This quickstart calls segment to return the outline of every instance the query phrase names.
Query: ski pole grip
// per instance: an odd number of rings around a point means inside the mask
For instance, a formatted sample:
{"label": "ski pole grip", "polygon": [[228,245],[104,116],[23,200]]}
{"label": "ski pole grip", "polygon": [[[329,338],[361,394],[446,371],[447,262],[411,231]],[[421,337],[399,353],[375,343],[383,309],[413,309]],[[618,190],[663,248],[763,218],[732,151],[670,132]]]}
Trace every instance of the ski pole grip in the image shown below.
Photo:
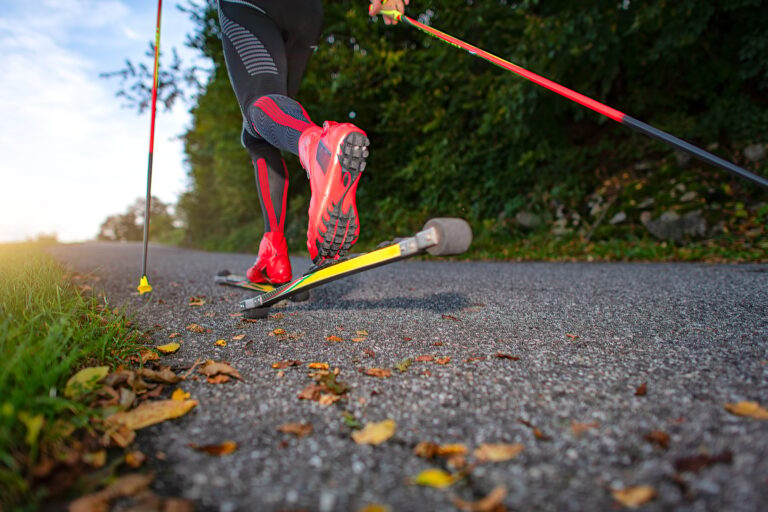
{"label": "ski pole grip", "polygon": [[[399,22],[401,19],[402,13],[396,10],[392,9],[387,9],[389,10],[382,10],[377,14],[384,16],[388,16],[394,19]],[[369,5],[369,15],[372,9],[372,5]]]}

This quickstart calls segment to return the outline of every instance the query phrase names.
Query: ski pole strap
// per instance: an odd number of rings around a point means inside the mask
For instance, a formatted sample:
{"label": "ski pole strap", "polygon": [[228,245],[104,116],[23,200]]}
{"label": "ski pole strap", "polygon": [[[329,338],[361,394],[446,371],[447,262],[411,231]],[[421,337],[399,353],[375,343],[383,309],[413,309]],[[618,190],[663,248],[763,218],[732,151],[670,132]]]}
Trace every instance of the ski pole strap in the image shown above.
{"label": "ski pole strap", "polygon": [[768,179],[757,175],[683,140],[625,114],[613,108],[503,59],[488,52],[411,18],[395,10],[381,10],[379,14],[391,17],[398,21],[402,21],[442,41],[464,50],[471,54],[516,74],[626,126],[670,145],[708,163],[753,182],[768,189]]}

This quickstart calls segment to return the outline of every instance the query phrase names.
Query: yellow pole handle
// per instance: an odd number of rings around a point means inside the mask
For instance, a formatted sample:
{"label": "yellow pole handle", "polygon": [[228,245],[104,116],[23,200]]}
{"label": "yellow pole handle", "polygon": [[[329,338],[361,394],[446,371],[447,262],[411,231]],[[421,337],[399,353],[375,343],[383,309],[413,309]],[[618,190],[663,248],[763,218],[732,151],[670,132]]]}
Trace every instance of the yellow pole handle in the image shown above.
{"label": "yellow pole handle", "polygon": [[[379,11],[379,15],[392,17],[394,19],[399,22],[402,15],[403,14],[398,11],[393,9],[388,9],[390,10],[383,10]],[[372,6],[369,5],[369,13],[370,13]]]}

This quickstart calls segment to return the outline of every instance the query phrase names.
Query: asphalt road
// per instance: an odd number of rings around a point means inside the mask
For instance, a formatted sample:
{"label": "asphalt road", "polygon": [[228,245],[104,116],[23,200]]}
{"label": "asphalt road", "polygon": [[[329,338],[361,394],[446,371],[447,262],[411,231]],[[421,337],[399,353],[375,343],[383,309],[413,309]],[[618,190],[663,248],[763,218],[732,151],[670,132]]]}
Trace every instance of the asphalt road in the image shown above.
{"label": "asphalt road", "polygon": [[[218,385],[189,380],[182,385],[201,405],[185,417],[142,430],[137,441],[157,472],[156,491],[194,499],[202,510],[245,511],[277,510],[354,511],[372,503],[388,504],[394,511],[456,510],[450,498],[479,499],[501,483],[508,489],[504,504],[511,510],[615,510],[611,488],[651,485],[658,494],[642,510],[768,510],[768,422],[732,415],[723,408],[729,402],[756,401],[768,407],[768,265],[527,263],[407,261],[359,274],[314,290],[309,303],[288,303],[275,310],[280,318],[247,323],[231,315],[248,292],[212,284],[216,270],[245,271],[253,256],[220,254],[152,246],[150,254],[150,281],[155,290],[149,298],[137,296],[141,245],[91,243],[56,247],[55,256],[81,271],[95,271],[112,305],[127,304],[139,326],[155,329],[153,340],[163,345],[172,331],[182,333],[182,349],[165,360],[176,367],[190,366],[197,358],[229,361],[245,379]],[[421,441],[465,444],[471,451],[483,442],[523,443],[525,450],[511,461],[482,464],[447,490],[411,485],[410,479],[426,468],[447,466],[413,455],[413,447]],[[330,363],[351,388],[347,398],[328,407],[296,397],[311,382],[306,366],[286,368],[282,377],[270,365],[283,360]],[[350,411],[361,424],[390,418],[398,422],[395,436],[379,446],[356,445],[341,412]],[[362,375],[362,368],[393,368],[399,361],[424,355],[450,358],[450,363],[420,362],[385,379]],[[733,460],[677,474],[676,460],[703,454],[716,456],[730,451]],[[188,443],[214,444],[233,439],[240,446],[231,456],[215,457],[192,450]],[[313,434],[299,439],[276,428],[294,422],[312,423]],[[653,429],[670,435],[668,450],[643,439]],[[184,328],[193,321],[213,331],[195,335]],[[189,297],[204,295],[206,305],[189,307]],[[572,422],[593,426],[578,436]],[[521,419],[538,428],[547,439],[540,439]],[[277,327],[286,330],[287,340],[271,334]],[[634,395],[643,382],[648,387],[646,396]],[[310,262],[297,260],[293,267],[300,272]],[[326,342],[328,336],[341,337],[343,342]],[[217,339],[228,340],[226,348],[215,345]],[[495,357],[499,353],[515,356],[518,360]],[[367,330],[366,341],[352,342]]]}

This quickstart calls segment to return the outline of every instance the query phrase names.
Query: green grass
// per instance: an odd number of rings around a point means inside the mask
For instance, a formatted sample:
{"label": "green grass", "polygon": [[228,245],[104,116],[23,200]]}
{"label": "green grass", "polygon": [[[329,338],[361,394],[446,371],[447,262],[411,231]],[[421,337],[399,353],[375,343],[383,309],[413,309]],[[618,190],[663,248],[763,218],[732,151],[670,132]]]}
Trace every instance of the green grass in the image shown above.
{"label": "green grass", "polygon": [[44,496],[45,490],[30,485],[30,470],[39,461],[40,453],[61,441],[61,436],[87,425],[91,412],[85,405],[65,398],[62,393],[67,380],[80,368],[97,364],[114,364],[135,349],[139,334],[130,330],[124,317],[112,313],[102,302],[86,293],[81,295],[63,268],[44,252],[40,244],[0,244],[0,378],[0,507],[7,510],[24,505],[31,507]]}

